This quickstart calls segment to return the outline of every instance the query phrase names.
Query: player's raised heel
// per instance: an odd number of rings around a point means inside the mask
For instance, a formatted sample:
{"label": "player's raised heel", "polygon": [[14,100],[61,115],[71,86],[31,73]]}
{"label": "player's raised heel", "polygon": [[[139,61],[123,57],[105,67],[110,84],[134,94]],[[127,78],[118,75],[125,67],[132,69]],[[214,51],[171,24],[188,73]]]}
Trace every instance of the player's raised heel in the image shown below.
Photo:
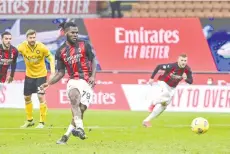
{"label": "player's raised heel", "polygon": [[55,143],[58,144],[66,144],[69,138],[67,137],[69,136],[64,135]]}
{"label": "player's raised heel", "polygon": [[24,125],[20,126],[20,128],[26,128],[31,127],[35,125],[34,121],[25,121]]}
{"label": "player's raised heel", "polygon": [[142,125],[147,128],[152,127],[150,122],[148,121],[143,121]]}
{"label": "player's raised heel", "polygon": [[74,129],[72,132],[73,136],[78,137],[83,140],[87,138],[87,136],[85,134],[84,130],[81,128],[76,128],[78,129]]}

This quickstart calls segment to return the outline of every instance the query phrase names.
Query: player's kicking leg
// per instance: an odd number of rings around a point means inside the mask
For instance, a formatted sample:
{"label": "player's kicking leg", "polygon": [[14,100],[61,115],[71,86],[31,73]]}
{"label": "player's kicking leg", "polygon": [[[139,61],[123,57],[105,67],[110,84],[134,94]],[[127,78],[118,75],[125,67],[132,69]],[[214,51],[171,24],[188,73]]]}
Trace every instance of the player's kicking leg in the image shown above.
{"label": "player's kicking leg", "polygon": [[[40,103],[40,119],[39,124],[35,127],[38,128],[44,128],[47,114],[47,109],[48,111],[47,104],[45,98],[45,94],[38,94],[38,98]],[[42,78],[37,78],[36,83],[37,90],[43,83],[47,82],[46,81],[46,77],[40,77]]]}
{"label": "player's kicking leg", "polygon": [[153,110],[145,120],[144,118],[143,125],[143,126],[147,127],[151,127],[151,125],[150,121],[155,118],[157,117],[166,109],[167,105],[166,103],[161,103],[154,105],[154,106]]}
{"label": "player's kicking leg", "polygon": [[72,119],[71,123],[68,128],[64,135],[55,143],[60,144],[66,144],[68,140],[72,133],[72,132],[76,127],[76,126],[73,119]]}
{"label": "player's kicking leg", "polygon": [[87,107],[86,105],[80,103],[79,108],[80,106],[81,116],[80,118],[82,122],[83,123],[78,126],[82,125],[80,126],[82,127],[76,127],[72,132],[73,136],[78,137],[83,140],[87,138],[87,137],[84,132],[83,119],[84,112],[86,111]]}
{"label": "player's kicking leg", "polygon": [[153,98],[152,99],[150,107],[148,108],[151,113],[149,115],[143,122],[143,126],[147,127],[151,127],[151,125],[150,121],[155,118],[159,116],[167,107],[167,106],[170,102],[174,93],[174,90],[170,88],[169,88],[167,84],[163,82],[158,82],[159,88],[158,86],[159,93],[157,93],[157,96]]}
{"label": "player's kicking leg", "polygon": [[70,125],[69,125],[67,130],[63,136],[57,141],[57,144],[66,144],[68,140],[72,133],[72,132],[76,127],[73,117],[74,117],[73,112],[71,109],[72,113],[72,119]]}
{"label": "player's kicking leg", "polygon": [[[72,119],[71,123],[68,128],[66,132],[57,142],[57,144],[66,144],[68,140],[72,133],[74,136],[78,136],[74,133],[76,133],[75,129],[76,127],[74,120],[75,119]],[[86,105],[80,104],[81,111],[82,113],[82,118],[81,118],[83,121],[83,116],[85,111],[87,110],[87,106]],[[72,114],[73,116],[73,111]]]}
{"label": "player's kicking leg", "polygon": [[87,138],[86,137],[84,130],[83,121],[83,116],[84,112],[87,108],[86,106],[80,103],[81,96],[79,90],[75,88],[76,89],[71,89],[69,92],[69,97],[71,104],[71,108],[73,116],[73,119],[67,130],[67,131],[62,137],[62,138],[57,141],[57,144],[65,144],[68,140],[71,134],[71,132],[74,136],[78,137],[83,140]]}

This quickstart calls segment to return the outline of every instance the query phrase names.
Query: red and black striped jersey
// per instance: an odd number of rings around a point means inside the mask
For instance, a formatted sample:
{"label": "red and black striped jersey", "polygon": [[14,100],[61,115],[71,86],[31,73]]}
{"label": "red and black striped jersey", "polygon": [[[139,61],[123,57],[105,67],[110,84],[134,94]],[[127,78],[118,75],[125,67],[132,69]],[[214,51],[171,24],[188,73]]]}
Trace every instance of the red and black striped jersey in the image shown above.
{"label": "red and black striped jersey", "polygon": [[95,56],[93,52],[92,51],[91,45],[87,42],[86,41],[78,40],[76,44],[72,45],[65,43],[60,47],[56,53],[55,57],[57,65],[57,68],[60,72],[60,70],[64,70],[66,69],[71,80],[72,79],[83,79],[87,81],[92,74],[92,60],[93,60]]}
{"label": "red and black striped jersey", "polygon": [[11,64],[11,72],[10,76],[14,77],[14,75],[16,67],[17,59],[18,55],[18,51],[17,50],[14,46],[9,46],[11,47],[7,50],[4,49],[2,44],[0,44],[0,82],[3,83],[5,82],[7,74],[8,69]]}
{"label": "red and black striped jersey", "polygon": [[[183,68],[181,68],[179,67],[177,62],[175,63],[161,64],[157,66],[153,73],[152,74],[151,78],[153,79],[155,75],[156,75],[159,70],[164,70],[164,73],[158,77],[158,80],[166,82],[170,87],[176,87],[183,78],[182,77],[183,73],[186,73],[187,77],[187,79],[185,81],[190,84],[192,84],[193,80],[191,68],[188,66],[187,65]],[[173,75],[181,76],[181,78],[180,79],[176,78],[173,77]]]}

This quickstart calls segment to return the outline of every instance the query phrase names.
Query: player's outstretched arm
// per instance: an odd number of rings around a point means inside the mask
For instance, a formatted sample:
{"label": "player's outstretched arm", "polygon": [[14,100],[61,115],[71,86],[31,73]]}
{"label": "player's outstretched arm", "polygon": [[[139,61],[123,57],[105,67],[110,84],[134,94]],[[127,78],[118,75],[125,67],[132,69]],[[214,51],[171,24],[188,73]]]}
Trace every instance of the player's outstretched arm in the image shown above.
{"label": "player's outstretched arm", "polygon": [[59,58],[59,57],[56,52],[57,69],[59,71],[48,81],[48,85],[51,85],[57,83],[63,76],[64,78],[65,72],[65,65],[61,58]]}
{"label": "player's outstretched arm", "polygon": [[52,77],[51,78],[48,82],[47,84],[50,85],[57,83],[60,79],[64,77],[65,73],[65,65],[63,61],[60,56],[60,50],[58,50],[55,55],[55,57],[57,64],[57,68],[58,72]]}
{"label": "player's outstretched arm", "polygon": [[54,76],[55,77],[53,77],[48,81],[48,85],[51,85],[57,83],[60,79],[64,77],[65,73],[65,70],[63,69],[59,70]]}
{"label": "player's outstretched arm", "polygon": [[46,89],[50,86],[48,85],[51,85],[57,83],[63,76],[64,78],[65,73],[65,69],[60,69],[49,81],[41,85],[38,89],[38,94],[45,94]]}

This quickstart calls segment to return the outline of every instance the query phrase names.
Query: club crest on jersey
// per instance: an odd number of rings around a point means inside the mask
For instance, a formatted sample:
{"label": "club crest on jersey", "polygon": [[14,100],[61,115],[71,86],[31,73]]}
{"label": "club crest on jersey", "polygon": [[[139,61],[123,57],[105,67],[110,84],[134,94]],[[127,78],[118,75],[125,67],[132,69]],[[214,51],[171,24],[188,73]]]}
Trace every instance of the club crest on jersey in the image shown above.
{"label": "club crest on jersey", "polygon": [[40,51],[38,50],[35,51],[37,52],[35,53],[40,54]]}
{"label": "club crest on jersey", "polygon": [[81,53],[81,48],[78,48],[78,52]]}

